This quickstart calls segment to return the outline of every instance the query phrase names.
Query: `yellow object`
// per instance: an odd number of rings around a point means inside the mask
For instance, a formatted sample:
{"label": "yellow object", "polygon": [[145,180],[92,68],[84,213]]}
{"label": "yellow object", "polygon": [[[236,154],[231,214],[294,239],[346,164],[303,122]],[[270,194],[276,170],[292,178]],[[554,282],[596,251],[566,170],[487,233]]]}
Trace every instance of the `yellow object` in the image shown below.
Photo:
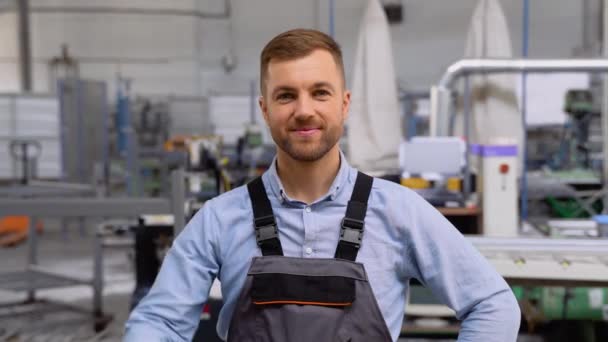
{"label": "yellow object", "polygon": [[412,189],[420,189],[429,188],[431,183],[427,180],[422,178],[401,178],[401,185],[405,186]]}
{"label": "yellow object", "polygon": [[460,178],[456,178],[452,177],[453,178],[449,178],[448,177],[446,186],[447,190],[448,190],[456,192],[460,192],[461,190],[461,182]]}

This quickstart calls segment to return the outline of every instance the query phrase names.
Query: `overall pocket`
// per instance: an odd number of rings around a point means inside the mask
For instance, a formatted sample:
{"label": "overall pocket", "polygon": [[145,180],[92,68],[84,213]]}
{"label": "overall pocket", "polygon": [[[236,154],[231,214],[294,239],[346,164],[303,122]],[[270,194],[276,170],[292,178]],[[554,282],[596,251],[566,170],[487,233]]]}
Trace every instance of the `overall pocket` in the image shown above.
{"label": "overall pocket", "polygon": [[321,276],[299,275],[276,273],[253,274],[253,279],[251,293],[252,302],[256,305],[275,305],[286,304],[309,305],[337,307],[350,307],[355,299],[355,279],[338,276]]}

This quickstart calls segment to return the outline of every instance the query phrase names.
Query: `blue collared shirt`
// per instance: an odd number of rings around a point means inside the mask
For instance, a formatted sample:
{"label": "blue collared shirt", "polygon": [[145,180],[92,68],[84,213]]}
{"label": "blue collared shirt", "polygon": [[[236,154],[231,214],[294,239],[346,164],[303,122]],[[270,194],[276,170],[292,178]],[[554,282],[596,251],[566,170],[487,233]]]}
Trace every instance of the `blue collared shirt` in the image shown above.
{"label": "blue collared shirt", "polygon": [[[463,320],[458,341],[515,341],[520,323],[520,310],[512,292],[503,279],[474,247],[436,210],[414,192],[400,185],[375,178],[369,200],[364,237],[356,260],[364,264],[371,286],[393,339],[397,340],[403,321],[410,278],[416,278],[432,291],[436,297],[455,311],[457,318]],[[216,277],[220,280],[224,305],[220,313],[217,330],[220,337],[226,339],[233,312],[248,271],[252,257],[262,255],[255,241],[251,204],[246,187],[240,187],[207,202],[176,239],[165,259],[153,287],[132,313],[126,325],[125,341],[190,341],[198,325],[203,304],[207,301],[211,285]],[[341,167],[327,194],[310,205],[291,199],[286,195],[276,170],[276,160],[262,177],[279,227],[279,235],[285,256],[308,258],[333,258],[338,241],[340,225],[353,189],[357,173],[341,154]]]}

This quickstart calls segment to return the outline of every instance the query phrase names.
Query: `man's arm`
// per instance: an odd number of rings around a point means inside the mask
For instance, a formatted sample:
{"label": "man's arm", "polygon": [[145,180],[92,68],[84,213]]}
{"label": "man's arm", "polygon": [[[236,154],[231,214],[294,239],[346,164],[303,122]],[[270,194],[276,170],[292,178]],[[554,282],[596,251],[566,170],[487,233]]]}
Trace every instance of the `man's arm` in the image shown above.
{"label": "man's arm", "polygon": [[520,308],[510,288],[504,280],[481,254],[434,208],[416,194],[410,193],[409,200],[413,205],[407,220],[411,225],[408,230],[410,261],[419,281],[429,288],[440,300],[454,310],[458,319],[463,320],[457,341],[516,341],[520,323]]}
{"label": "man's arm", "polygon": [[126,333],[124,341],[190,341],[198,325],[203,304],[207,301],[210,288],[218,272],[220,263],[218,237],[219,223],[209,201],[192,219],[175,240],[165,258],[159,273],[151,290],[141,301],[133,311],[126,325]]}

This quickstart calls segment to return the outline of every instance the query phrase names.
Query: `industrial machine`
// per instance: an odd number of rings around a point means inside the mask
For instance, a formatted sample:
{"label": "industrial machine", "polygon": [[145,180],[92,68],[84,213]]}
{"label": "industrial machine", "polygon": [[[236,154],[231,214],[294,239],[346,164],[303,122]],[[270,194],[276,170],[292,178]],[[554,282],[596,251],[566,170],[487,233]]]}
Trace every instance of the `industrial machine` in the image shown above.
{"label": "industrial machine", "polygon": [[600,112],[593,108],[593,98],[590,90],[582,90],[578,89],[568,91],[565,100],[564,111],[569,114],[569,119],[566,125],[562,143],[569,147],[567,150],[567,154],[570,158],[565,159],[570,162],[563,168],[576,168],[591,169],[591,157],[592,149],[590,143],[590,133],[592,123],[599,123]]}
{"label": "industrial machine", "polygon": [[[186,170],[182,172],[179,180],[184,184],[184,205],[185,217],[189,219],[203,206],[206,201],[232,188],[232,183],[225,166],[227,161],[221,157],[222,145],[222,139],[218,136],[184,136],[171,139],[165,143],[165,149],[167,153],[174,153],[181,152],[186,156],[185,161]],[[136,286],[132,297],[131,308],[135,307],[140,300],[148,293],[159,271],[165,253],[171,245],[174,238],[174,231],[175,223],[171,215],[145,215],[140,217],[137,224],[128,227],[135,239],[134,247],[136,279]],[[215,328],[222,304],[221,299],[214,300],[212,296],[201,312],[200,324],[193,341],[222,341],[216,336]]]}
{"label": "industrial machine", "polygon": [[[136,223],[128,228],[135,237],[134,254],[136,277],[136,286],[132,296],[131,305],[132,310],[149,291],[155,280],[165,255],[171,245],[174,238],[174,221],[172,215],[141,215]],[[219,315],[222,305],[221,297],[217,298],[210,296],[208,302],[204,305],[201,315],[199,326],[192,341],[216,342],[223,341],[217,336],[216,327]]]}
{"label": "industrial machine", "polygon": [[[499,200],[510,198],[507,206],[493,206],[482,201],[483,214],[501,219],[494,222],[485,222],[492,232],[492,225],[500,231],[505,222],[511,237],[494,238],[486,236],[468,238],[512,286],[522,308],[526,328],[530,331],[542,331],[552,341],[584,341],[605,340],[607,335],[606,312],[608,305],[605,290],[608,285],[607,251],[608,247],[606,240],[598,238],[598,225],[589,220],[590,228],[583,233],[569,236],[563,235],[537,238],[521,237],[520,225],[512,226],[513,218],[519,219],[517,207],[512,204],[513,196],[499,191],[503,185],[512,186],[514,182],[500,172],[512,168],[513,164],[500,160],[487,160],[481,167],[483,175],[488,169],[495,174],[490,174],[490,183],[482,182],[484,186],[495,187],[493,192],[482,191],[486,197],[497,195]],[[458,77],[481,73],[530,72],[557,72],[608,71],[608,63],[603,60],[538,60],[479,59],[460,61],[450,66],[437,87],[431,91],[431,135],[439,136],[450,135],[449,118],[451,110],[451,88]],[[571,117],[574,157],[580,153],[580,158],[574,158],[575,165],[589,165],[588,140],[589,94],[582,92],[569,92],[566,107]],[[590,203],[605,194],[601,192],[581,201],[583,209],[593,213]],[[580,223],[573,222],[569,230],[581,227]],[[603,130],[603,140],[608,139],[608,131]],[[495,208],[494,212],[489,215],[484,210]],[[498,207],[506,208],[502,213],[497,211]],[[468,146],[467,150],[476,150],[475,146]],[[525,196],[521,203],[527,203]],[[465,108],[465,118],[469,114]],[[608,170],[606,163],[604,173]]]}

